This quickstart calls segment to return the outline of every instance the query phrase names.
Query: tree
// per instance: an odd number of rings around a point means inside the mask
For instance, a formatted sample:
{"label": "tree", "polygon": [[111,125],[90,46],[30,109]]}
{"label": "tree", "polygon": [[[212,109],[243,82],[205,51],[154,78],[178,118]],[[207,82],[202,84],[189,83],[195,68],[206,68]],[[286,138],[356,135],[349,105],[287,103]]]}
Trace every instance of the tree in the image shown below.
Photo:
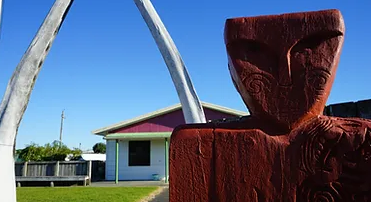
{"label": "tree", "polygon": [[106,152],[106,147],[105,143],[96,143],[93,147],[94,154],[95,153],[100,153],[105,154]]}
{"label": "tree", "polygon": [[73,160],[74,159],[81,155],[82,151],[76,148],[72,149],[69,149],[66,145],[62,144],[61,145],[59,141],[54,141],[54,142],[43,145],[45,146],[40,146],[34,143],[32,143],[25,148],[20,151],[19,154],[19,158],[23,160],[24,161],[64,161],[68,155],[72,155]]}
{"label": "tree", "polygon": [[44,148],[34,143],[32,143],[25,148],[21,150],[19,154],[19,158],[25,161],[42,161],[43,159]]}

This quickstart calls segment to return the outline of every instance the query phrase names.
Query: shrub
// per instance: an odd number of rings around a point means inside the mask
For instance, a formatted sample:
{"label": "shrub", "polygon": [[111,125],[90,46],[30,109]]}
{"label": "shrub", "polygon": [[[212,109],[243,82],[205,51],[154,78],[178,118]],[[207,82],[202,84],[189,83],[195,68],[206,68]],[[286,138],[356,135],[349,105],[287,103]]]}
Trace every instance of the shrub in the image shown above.
{"label": "shrub", "polygon": [[65,159],[68,155],[72,155],[72,158],[75,158],[81,155],[82,151],[81,150],[76,148],[72,149],[70,149],[65,145],[61,143],[58,141],[54,141],[54,142],[43,145],[45,146],[40,146],[34,143],[30,143],[32,144],[26,146],[26,148],[22,149],[19,153],[19,158],[23,160],[24,161],[64,161]]}

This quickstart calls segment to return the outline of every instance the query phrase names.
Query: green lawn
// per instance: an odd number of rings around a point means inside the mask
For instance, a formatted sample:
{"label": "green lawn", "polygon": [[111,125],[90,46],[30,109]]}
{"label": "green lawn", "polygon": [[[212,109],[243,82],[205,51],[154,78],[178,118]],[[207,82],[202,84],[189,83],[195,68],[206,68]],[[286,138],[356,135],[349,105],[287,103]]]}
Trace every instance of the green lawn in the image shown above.
{"label": "green lawn", "polygon": [[157,187],[56,187],[52,188],[46,187],[22,187],[17,189],[17,202],[133,202],[138,201],[157,189]]}

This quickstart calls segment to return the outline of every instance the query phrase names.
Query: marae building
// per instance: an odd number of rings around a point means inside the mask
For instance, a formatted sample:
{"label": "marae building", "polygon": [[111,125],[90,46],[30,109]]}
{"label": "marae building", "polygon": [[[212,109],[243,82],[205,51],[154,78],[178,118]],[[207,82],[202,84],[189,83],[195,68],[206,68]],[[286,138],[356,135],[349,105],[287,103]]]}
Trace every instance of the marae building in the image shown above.
{"label": "marae building", "polygon": [[[167,181],[168,177],[168,160],[169,142],[172,131],[177,126],[185,123],[180,103],[172,106],[162,109],[125,121],[102,128],[93,131],[93,134],[102,136],[106,141],[106,167],[105,179],[118,181],[125,180],[148,180],[159,179]],[[245,116],[249,113],[213,104],[202,102],[202,104],[207,120],[212,120]]]}

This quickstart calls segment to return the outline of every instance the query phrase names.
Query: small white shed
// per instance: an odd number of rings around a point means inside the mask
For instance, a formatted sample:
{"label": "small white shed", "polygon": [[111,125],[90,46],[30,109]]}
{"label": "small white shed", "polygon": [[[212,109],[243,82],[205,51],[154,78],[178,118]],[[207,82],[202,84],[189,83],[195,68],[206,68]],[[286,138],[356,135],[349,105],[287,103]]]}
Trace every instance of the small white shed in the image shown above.
{"label": "small white shed", "polygon": [[89,153],[88,153],[84,153],[80,155],[82,156],[81,157],[80,160],[87,161],[101,161],[105,162],[106,160],[106,154]]}

